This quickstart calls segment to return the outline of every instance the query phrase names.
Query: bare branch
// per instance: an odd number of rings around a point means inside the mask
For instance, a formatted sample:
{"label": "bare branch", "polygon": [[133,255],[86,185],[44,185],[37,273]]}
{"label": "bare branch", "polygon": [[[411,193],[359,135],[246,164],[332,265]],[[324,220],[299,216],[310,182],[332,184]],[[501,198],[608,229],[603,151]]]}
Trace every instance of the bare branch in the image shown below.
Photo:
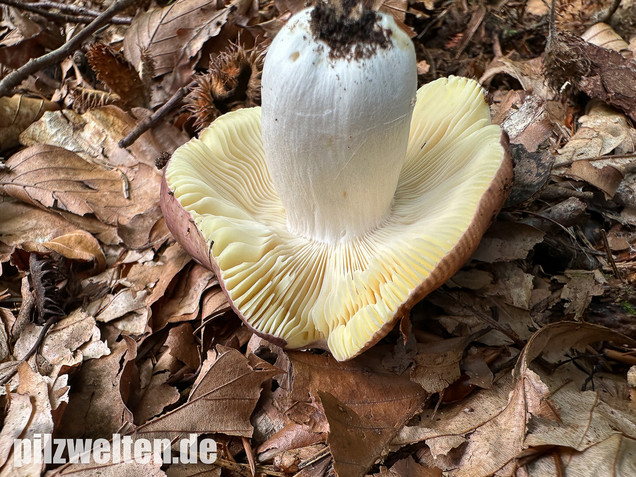
{"label": "bare branch", "polygon": [[[26,3],[16,0],[0,0],[0,4],[16,7],[21,10],[32,12],[50,19],[73,23],[89,23],[99,16],[100,12],[94,10],[84,9],[70,5],[67,6],[53,2]],[[115,24],[130,24],[132,20],[129,18],[116,16],[112,18],[111,22]],[[61,12],[53,12],[46,9],[56,9]],[[61,13],[66,11],[74,14]],[[71,9],[66,7],[76,7]]]}
{"label": "bare branch", "polygon": [[76,50],[97,30],[110,22],[117,12],[121,11],[134,3],[134,0],[118,0],[71,39],[59,48],[37,58],[31,59],[23,66],[9,74],[0,82],[0,97],[6,96],[25,79],[30,75],[46,67],[59,62]]}
{"label": "bare branch", "polygon": [[189,84],[181,88],[160,108],[147,118],[143,120],[125,137],[119,141],[119,147],[126,148],[132,144],[146,131],[152,127],[169,112],[177,106],[178,104],[197,83],[193,81]]}

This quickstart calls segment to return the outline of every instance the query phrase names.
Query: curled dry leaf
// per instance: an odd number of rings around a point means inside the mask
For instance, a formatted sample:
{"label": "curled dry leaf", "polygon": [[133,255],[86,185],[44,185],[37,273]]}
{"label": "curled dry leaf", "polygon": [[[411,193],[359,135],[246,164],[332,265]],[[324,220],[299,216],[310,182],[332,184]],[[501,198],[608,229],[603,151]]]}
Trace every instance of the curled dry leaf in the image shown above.
{"label": "curled dry leaf", "polygon": [[[377,348],[358,358],[345,362],[338,362],[330,356],[316,355],[299,352],[287,352],[292,366],[293,385],[290,399],[294,402],[310,402],[310,396],[319,396],[322,400],[326,418],[330,426],[328,441],[333,456],[335,469],[345,469],[341,475],[363,475],[374,461],[384,453],[402,425],[420,409],[426,396],[421,387],[410,380],[406,373],[401,376],[386,371],[382,366],[382,350]],[[370,441],[361,440],[360,436],[368,434]],[[351,429],[343,434],[345,426]],[[338,402],[343,404],[341,411]],[[353,435],[358,438],[349,440]],[[349,421],[350,427],[344,424]]]}
{"label": "curled dry leaf", "polygon": [[[137,353],[133,340],[125,336],[122,341],[117,342],[112,345],[110,354],[99,358],[86,361],[74,377],[74,385],[69,395],[69,404],[56,430],[60,436],[78,438],[110,438],[115,433],[119,432],[134,420],[132,414],[126,406],[123,397],[128,394],[129,382],[128,370]],[[82,419],[77,418],[82,415]]]}
{"label": "curled dry leaf", "polygon": [[544,326],[531,337],[519,358],[516,369],[516,374],[521,375],[526,371],[533,360],[540,356],[549,361],[554,362],[562,357],[564,352],[574,347],[582,349],[588,344],[604,340],[612,341],[616,344],[625,345],[631,347],[636,347],[636,341],[606,327],[592,324],[576,322],[558,322]]}
{"label": "curled dry leaf", "polygon": [[411,370],[411,380],[421,385],[424,390],[429,393],[434,393],[441,392],[461,376],[460,363],[465,349],[471,338],[462,337],[447,339],[433,342],[417,344],[417,353],[414,358],[414,365]]}
{"label": "curled dry leaf", "polygon": [[[96,326],[95,319],[78,309],[58,322],[48,331],[39,348],[39,370],[43,375],[47,370],[53,373],[59,372],[61,366],[73,367],[85,360],[107,355],[111,352],[105,342],[100,340],[100,331]],[[41,326],[29,324],[21,334],[15,345],[14,354],[17,359],[22,359],[35,342],[41,331]]]}
{"label": "curled dry leaf", "polygon": [[[126,169],[124,180],[121,172],[90,163],[68,150],[53,146],[37,145],[20,151],[6,161],[7,169],[0,172],[0,191],[27,203],[60,212],[69,212],[73,215],[95,217],[103,223],[121,228],[130,227],[135,217],[148,213],[149,207],[158,210],[159,177],[152,167],[142,163]],[[141,232],[145,237],[149,237],[150,229]],[[130,193],[128,198],[125,193],[126,187]]]}
{"label": "curled dry leaf", "polygon": [[165,7],[152,9],[136,17],[124,36],[124,53],[129,62],[138,69],[145,53],[152,62],[155,78],[172,72],[171,90],[173,91],[189,83],[194,72],[194,66],[198,59],[203,45],[209,39],[218,35],[233,10],[233,6],[217,8],[218,3],[205,0],[179,0]]}
{"label": "curled dry leaf", "polygon": [[106,259],[99,243],[92,235],[83,230],[76,230],[67,234],[61,235],[41,243],[30,241],[22,244],[21,248],[28,252],[37,252],[41,253],[54,252],[69,260],[85,262],[93,262],[95,266],[94,270],[97,274],[106,268]]}
{"label": "curled dry leaf", "polygon": [[28,204],[20,202],[12,197],[0,196],[0,208],[2,212],[0,216],[0,244],[4,244],[6,248],[0,247],[0,262],[6,262],[15,247],[27,242],[39,243],[48,241],[65,234],[74,232],[78,228],[57,214]]}
{"label": "curled dry leaf", "polygon": [[590,43],[604,48],[620,52],[624,50],[628,50],[629,46],[616,32],[611,26],[602,22],[600,22],[593,25],[584,32],[581,36],[581,38]]}
{"label": "curled dry leaf", "polygon": [[22,95],[15,95],[11,97],[0,97],[0,151],[6,151],[19,145],[19,135],[29,126],[35,121],[40,118],[45,111],[52,111],[60,108],[56,103],[46,100],[38,98],[32,98]]}
{"label": "curled dry leaf", "polygon": [[583,116],[579,119],[580,127],[575,134],[565,146],[559,150],[555,165],[565,165],[569,167],[558,167],[553,171],[561,176],[572,177],[583,180],[603,191],[608,199],[613,197],[624,176],[623,170],[633,163],[633,158],[613,158],[609,155],[607,159],[599,160],[604,156],[611,153],[618,155],[629,154],[636,151],[636,131],[629,125],[625,115],[599,102],[594,102],[587,115]]}
{"label": "curled dry leaf", "polygon": [[162,295],[161,300],[153,310],[153,316],[151,324],[153,330],[158,331],[170,323],[176,323],[191,320],[197,317],[202,305],[202,295],[208,291],[216,289],[220,292],[220,287],[213,273],[205,268],[195,263],[191,262],[182,273],[179,280]]}

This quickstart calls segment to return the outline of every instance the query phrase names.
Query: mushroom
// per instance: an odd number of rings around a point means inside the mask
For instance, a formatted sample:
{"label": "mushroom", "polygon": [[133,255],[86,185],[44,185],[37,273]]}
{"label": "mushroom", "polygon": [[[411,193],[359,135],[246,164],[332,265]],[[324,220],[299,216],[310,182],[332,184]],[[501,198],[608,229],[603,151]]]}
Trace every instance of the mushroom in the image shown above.
{"label": "mushroom", "polygon": [[274,38],[266,57],[262,77],[262,106],[227,113],[175,152],[166,168],[162,188],[162,207],[167,225],[175,237],[196,260],[216,273],[234,311],[255,333],[284,347],[328,349],[338,361],[352,358],[379,341],[413,305],[452,276],[470,256],[505,199],[512,172],[505,133],[490,121],[490,111],[479,83],[459,76],[439,79],[416,90],[416,62],[413,44],[389,15],[356,7],[333,7],[321,4],[295,14]]}

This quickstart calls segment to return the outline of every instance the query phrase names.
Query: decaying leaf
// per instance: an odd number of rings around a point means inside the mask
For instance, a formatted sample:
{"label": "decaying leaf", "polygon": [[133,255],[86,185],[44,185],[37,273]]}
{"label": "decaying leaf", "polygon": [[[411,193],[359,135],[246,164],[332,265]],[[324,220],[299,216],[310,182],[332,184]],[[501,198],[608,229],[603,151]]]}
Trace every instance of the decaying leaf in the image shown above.
{"label": "decaying leaf", "polygon": [[[636,131],[628,125],[625,115],[597,101],[591,107],[587,115],[581,117],[579,121],[581,126],[567,144],[560,151],[554,166],[566,165],[555,170],[560,175],[581,179],[603,191],[608,198],[613,197],[624,176],[624,171],[634,160],[628,156],[636,150]],[[609,155],[606,160],[602,158],[610,153],[619,157],[613,158]]]}
{"label": "decaying leaf", "polygon": [[193,387],[187,402],[181,406],[137,428],[135,436],[154,438],[158,436],[165,437],[173,437],[192,432],[199,433],[221,433],[234,436],[252,436],[253,429],[249,419],[260,396],[262,383],[281,371],[256,357],[246,358],[234,349],[219,347],[217,351],[209,351],[198,378]]}
{"label": "decaying leaf", "polygon": [[194,71],[194,65],[198,59],[203,44],[212,37],[217,36],[234,8],[230,6],[219,8],[216,3],[205,0],[179,0],[163,8],[157,7],[139,15],[127,31],[124,40],[124,52],[127,59],[138,70],[144,51],[153,63],[155,78],[172,72],[172,90],[189,83]]}
{"label": "decaying leaf", "polygon": [[[381,363],[382,354],[368,353],[361,357],[348,362],[337,362],[331,357],[295,352],[289,354],[294,378],[291,396],[292,401],[310,402],[310,395],[327,399],[328,405],[324,409],[330,428],[328,442],[333,456],[335,468],[346,469],[342,475],[363,475],[374,461],[386,450],[401,426],[418,411],[426,395],[420,386],[410,380],[407,374],[401,376],[385,371]],[[359,437],[369,431],[373,436],[373,443],[368,443],[359,439],[349,440],[341,431],[347,426],[343,416],[352,423],[350,438],[355,433]],[[340,409],[337,403],[343,403],[346,408]]]}
{"label": "decaying leaf", "polygon": [[6,151],[19,145],[18,137],[29,125],[41,117],[45,111],[51,111],[59,109],[58,104],[39,98],[32,98],[22,95],[15,95],[11,97],[0,97],[0,151]]}
{"label": "decaying leaf", "polygon": [[[61,147],[77,154],[88,161],[111,167],[134,167],[141,163],[154,168],[156,159],[164,152],[171,153],[187,140],[187,136],[172,125],[161,123],[152,130],[145,133],[127,149],[120,148],[117,143],[136,126],[137,120],[134,116],[115,106],[106,106],[101,108],[92,109],[81,115],[71,110],[66,110],[44,114],[41,119],[34,123],[21,134],[20,141],[26,146],[45,144]],[[147,110],[136,108],[130,112],[133,114]]]}
{"label": "decaying leaf", "polygon": [[[153,168],[141,163],[125,170],[125,179],[122,178],[122,172],[90,163],[68,150],[52,146],[37,145],[16,153],[6,162],[8,169],[0,172],[0,191],[25,202],[42,207],[79,216],[93,216],[103,223],[123,228],[131,227],[135,217],[148,213],[149,206],[159,211],[158,203],[159,177]],[[146,237],[150,237],[150,229],[143,232]],[[129,196],[125,194],[127,187]]]}
{"label": "decaying leaf", "polygon": [[26,242],[41,243],[69,233],[73,233],[78,228],[57,214],[22,202],[11,197],[5,196],[0,196],[0,208],[2,212],[0,216],[0,240],[7,248],[6,252],[0,247],[0,262],[6,262],[15,246]]}
{"label": "decaying leaf", "polygon": [[465,348],[470,339],[460,337],[426,343],[418,343],[417,348],[417,353],[414,358],[414,365],[411,369],[411,380],[421,385],[424,390],[429,393],[434,393],[441,392],[461,376],[460,364]]}
{"label": "decaying leaf", "polygon": [[57,429],[61,436],[72,436],[76,438],[109,438],[115,433],[119,432],[133,421],[132,414],[125,404],[123,396],[127,394],[130,383],[127,373],[135,354],[134,342],[129,338],[125,338],[111,346],[111,353],[96,359],[86,361],[74,378],[74,385],[69,394],[69,404]]}

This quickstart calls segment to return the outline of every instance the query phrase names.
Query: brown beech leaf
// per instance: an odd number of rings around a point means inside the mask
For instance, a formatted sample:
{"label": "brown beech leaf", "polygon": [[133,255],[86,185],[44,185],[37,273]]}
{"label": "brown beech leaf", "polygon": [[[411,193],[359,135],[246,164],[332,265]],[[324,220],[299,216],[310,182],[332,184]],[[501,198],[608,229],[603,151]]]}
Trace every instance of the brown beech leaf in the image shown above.
{"label": "brown beech leaf", "polygon": [[144,53],[149,57],[153,64],[155,78],[173,72],[172,89],[176,89],[190,82],[194,71],[194,65],[198,59],[203,45],[209,38],[218,35],[234,7],[216,8],[219,3],[206,0],[179,0],[163,8],[154,8],[136,17],[124,36],[124,53],[129,62],[138,69]]}
{"label": "brown beech leaf", "polygon": [[191,320],[197,317],[200,308],[202,294],[211,289],[220,289],[214,273],[195,263],[191,262],[181,274],[180,278],[172,289],[166,292],[153,311],[152,328],[156,331],[160,330],[169,323],[174,323]]}
{"label": "brown beech leaf", "polygon": [[[131,320],[124,325],[129,332],[143,333],[148,325],[148,320],[152,312],[151,306],[165,294],[167,289],[176,276],[191,259],[188,254],[175,242],[163,250],[152,260],[126,265],[117,270],[111,269],[107,270],[103,273],[88,280],[86,284],[93,284],[109,287],[114,278],[113,274],[116,270],[123,283],[116,290],[90,302],[87,306],[87,312],[93,315],[99,322],[112,322],[124,317]],[[120,323],[114,323],[119,327]]]}
{"label": "brown beech leaf", "polygon": [[2,212],[0,216],[0,242],[8,246],[5,252],[0,246],[0,262],[7,261],[14,247],[26,242],[41,243],[62,235],[76,231],[78,228],[57,214],[31,205],[20,202],[16,199],[6,196],[0,196],[0,208]]}
{"label": "brown beech leaf", "polygon": [[168,348],[169,353],[195,371],[199,368],[200,358],[198,347],[193,335],[194,329],[191,323],[183,323],[170,329],[168,336],[165,343]]}
{"label": "brown beech leaf", "polygon": [[414,365],[411,371],[411,380],[421,385],[424,390],[429,393],[436,393],[442,391],[459,378],[461,374],[460,367],[460,363],[466,346],[469,342],[471,338],[463,337],[453,338],[433,342],[417,344],[417,353],[414,358]]}
{"label": "brown beech leaf", "polygon": [[56,431],[60,436],[78,438],[111,438],[114,433],[120,432],[127,425],[133,422],[132,414],[125,404],[122,396],[127,395],[129,384],[127,374],[127,370],[135,356],[135,344],[131,338],[124,337],[122,341],[117,342],[111,346],[111,354],[99,358],[86,361],[74,377],[74,385],[69,396],[69,404]]}
{"label": "brown beech leaf", "polygon": [[137,428],[135,434],[139,437],[174,437],[186,433],[219,433],[235,436],[251,437],[253,430],[250,417],[260,396],[262,383],[282,371],[253,355],[248,359],[235,349],[218,346],[216,351],[210,350],[186,403]]}
{"label": "brown beech leaf", "polygon": [[[636,475],[636,460],[634,456],[636,452],[636,439],[617,433],[613,433],[608,437],[581,451],[577,451],[566,448],[561,450],[560,460],[567,463],[567,475],[582,476],[601,476],[605,475],[618,476],[627,476]],[[541,477],[559,475],[561,469],[555,467],[555,456],[549,456],[538,459],[528,464],[528,475]]]}
{"label": "brown beech leaf", "polygon": [[8,19],[12,27],[0,41],[0,63],[11,68],[18,68],[22,66],[30,59],[41,55],[48,49],[53,49],[62,44],[63,39],[56,28],[45,28],[31,19],[32,14],[26,12],[22,12],[19,8],[8,7],[8,11],[3,12],[3,19]]}
{"label": "brown beech leaf", "polygon": [[[188,139],[187,135],[170,124],[161,123],[145,133],[127,149],[121,149],[117,143],[133,129],[147,110],[135,107],[130,114],[113,105],[89,110],[82,114],[69,110],[45,113],[41,118],[26,129],[20,136],[20,142],[26,146],[45,144],[62,147],[77,154],[88,161],[113,167],[134,167],[140,162],[155,169],[155,160],[164,152],[171,153]],[[135,116],[140,111],[139,117]],[[160,175],[158,170],[155,174]]]}
{"label": "brown beech leaf", "polygon": [[152,167],[141,163],[126,169],[124,178],[122,172],[90,163],[68,150],[49,145],[35,145],[13,155],[6,162],[7,170],[0,172],[0,191],[27,203],[60,212],[67,212],[79,216],[93,216],[105,224],[126,228],[138,216],[149,213],[148,210],[158,209],[159,176]]}
{"label": "brown beech leaf", "polygon": [[548,361],[554,362],[561,358],[564,352],[574,347],[582,349],[588,344],[600,341],[612,341],[616,344],[625,345],[631,347],[636,347],[636,341],[606,327],[587,323],[566,321],[549,324],[543,327],[532,336],[523,350],[517,363],[516,371],[518,375],[523,374],[528,368],[530,363],[540,355]]}
{"label": "brown beech leaf", "polygon": [[67,476],[74,477],[93,477],[97,475],[100,477],[119,477],[123,476],[130,477],[166,477],[167,474],[161,470],[161,462],[156,463],[152,462],[146,463],[139,463],[132,460],[117,463],[97,464],[92,462],[84,464],[66,464],[47,473],[47,477]]}
{"label": "brown beech leaf", "polygon": [[4,420],[2,428],[0,430],[0,469],[4,469],[5,464],[9,458],[14,447],[14,439],[20,438],[24,433],[27,427],[33,411],[33,406],[29,396],[15,393],[11,395],[11,400],[4,413]]}
{"label": "brown beech leaf", "polygon": [[134,416],[136,424],[142,424],[161,413],[165,407],[175,403],[180,399],[180,394],[177,388],[166,383],[171,376],[169,372],[153,373],[152,361],[146,360],[151,376],[140,391],[140,395],[131,406]]}
{"label": "brown beech leaf", "polygon": [[[584,348],[586,344],[601,340],[612,340],[617,344],[626,344],[633,347],[635,342],[604,327],[574,322],[561,322],[548,325],[534,334],[520,356],[514,376],[506,375],[490,389],[475,392],[457,404],[441,408],[434,413],[428,410],[420,416],[420,422],[403,427],[393,445],[399,446],[424,440],[429,451],[425,460],[429,465],[438,465],[452,476],[497,475],[510,475],[521,457],[536,453],[540,456],[546,447],[557,448],[562,462],[566,462],[572,450],[583,451],[600,446],[617,431],[630,440],[636,438],[636,417],[626,411],[628,403],[612,397],[609,393],[581,392],[581,386],[588,377],[570,362],[561,365],[551,374],[539,373],[529,368],[530,363],[540,355],[549,362],[561,358],[571,347]],[[630,466],[627,452],[615,448],[616,454],[625,460],[615,464],[619,467]]]}
{"label": "brown beech leaf", "polygon": [[35,244],[24,244],[23,249],[27,251],[36,251],[42,248],[49,251],[53,251],[70,260],[95,263],[95,272],[99,273],[106,267],[106,259],[98,241],[88,232],[81,230],[77,230],[70,233],[58,236],[41,244],[40,247],[30,247]]}
{"label": "brown beech leaf", "polygon": [[435,468],[429,468],[417,463],[412,456],[400,460],[388,469],[384,467],[381,469],[379,473],[373,474],[373,477],[442,477],[442,473],[441,469]]}
{"label": "brown beech leaf", "polygon": [[[3,428],[0,437],[0,450],[5,451],[7,444],[7,440],[18,428],[23,431],[17,437],[24,439],[34,439],[36,434],[52,434],[54,425],[52,414],[53,407],[50,396],[54,391],[48,380],[33,370],[28,363],[22,362],[18,369],[18,378],[19,382],[15,394],[11,393],[9,412],[3,423]],[[31,462],[24,462],[21,467],[15,467],[14,458],[2,454],[2,458],[8,457],[0,470],[3,475],[16,475],[28,477],[39,477],[44,467],[42,463],[43,457],[43,450],[39,451],[35,450],[34,454],[38,453],[39,461],[34,457]],[[4,427],[8,427],[8,432],[4,433]]]}
{"label": "brown beech leaf", "polygon": [[500,262],[505,262],[514,260],[525,259],[534,246],[542,241],[545,233],[531,226],[522,223],[508,222],[495,222],[488,230],[482,239],[477,250],[471,258],[489,263]]}
{"label": "brown beech leaf", "polygon": [[[328,403],[325,413],[329,424],[337,427],[331,430],[329,436],[329,445],[335,460],[333,467],[347,469],[342,475],[364,475],[370,465],[387,450],[389,444],[405,422],[418,412],[426,396],[421,387],[410,380],[407,373],[401,376],[386,371],[382,365],[383,349],[375,348],[361,357],[347,362],[337,362],[332,357],[292,351],[287,353],[292,366],[290,373],[293,378],[292,401],[309,402],[311,396],[327,396]],[[344,411],[352,421],[363,426],[355,432],[371,432],[374,437],[373,444],[367,447],[365,441],[348,442],[344,436],[338,437],[338,424],[341,418],[337,402],[344,404],[349,411]],[[356,456],[352,457],[347,450],[351,445],[356,446]]]}
{"label": "brown beech leaf", "polygon": [[[100,333],[96,325],[95,319],[78,309],[55,324],[47,333],[39,349],[39,370],[42,375],[50,368],[57,369],[61,366],[72,367],[88,359],[100,357],[111,353],[105,342],[100,340]],[[15,345],[14,354],[17,359],[22,359],[31,348],[41,333],[41,326],[30,323],[20,335]]]}
{"label": "brown beech leaf", "polygon": [[19,145],[18,135],[32,123],[41,117],[45,111],[59,110],[59,106],[55,103],[47,100],[36,98],[32,98],[22,95],[15,95],[11,97],[0,97],[0,151],[4,151],[15,147]]}

